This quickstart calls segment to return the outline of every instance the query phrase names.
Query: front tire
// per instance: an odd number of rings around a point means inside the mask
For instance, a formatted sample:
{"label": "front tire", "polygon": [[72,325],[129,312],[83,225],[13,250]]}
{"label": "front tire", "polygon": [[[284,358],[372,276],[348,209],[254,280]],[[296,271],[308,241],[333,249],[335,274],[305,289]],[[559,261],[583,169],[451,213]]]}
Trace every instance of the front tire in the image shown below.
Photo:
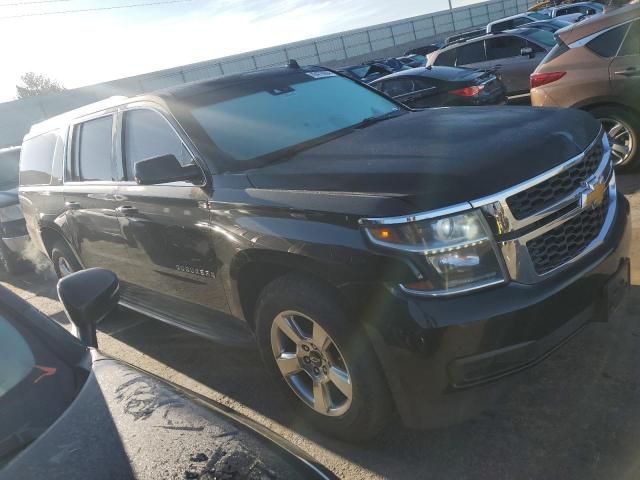
{"label": "front tire", "polygon": [[51,259],[53,263],[54,270],[59,279],[64,277],[82,269],[82,268],[75,256],[68,246],[62,240],[56,242],[52,248],[51,255]]}
{"label": "front tire", "polygon": [[334,292],[325,284],[297,275],[287,275],[275,280],[264,289],[258,301],[256,311],[256,329],[261,355],[269,370],[278,377],[296,402],[302,407],[301,412],[316,428],[332,436],[351,441],[363,441],[375,437],[386,426],[392,412],[391,397],[376,356],[362,328],[349,318]]}
{"label": "front tire", "polygon": [[640,137],[640,120],[637,115],[621,107],[607,106],[595,108],[589,111],[602,123],[605,132],[607,133],[612,150],[612,159],[617,170],[621,171],[629,171],[638,168],[640,161],[640,151],[639,147]]}

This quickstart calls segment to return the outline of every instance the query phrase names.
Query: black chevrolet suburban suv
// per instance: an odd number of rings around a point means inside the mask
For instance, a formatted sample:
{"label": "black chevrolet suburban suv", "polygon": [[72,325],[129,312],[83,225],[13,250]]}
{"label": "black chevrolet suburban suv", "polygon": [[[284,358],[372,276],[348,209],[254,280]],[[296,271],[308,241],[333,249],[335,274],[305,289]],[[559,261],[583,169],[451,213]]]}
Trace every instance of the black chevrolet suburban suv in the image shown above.
{"label": "black chevrolet suburban suv", "polygon": [[608,142],[597,120],[580,111],[516,107],[410,110],[371,88],[324,68],[293,66],[190,84],[135,98],[113,98],[34,125],[22,144],[20,197],[30,236],[51,259],[59,277],[87,267],[103,267],[116,272],[122,282],[121,305],[155,318],[228,344],[243,344],[253,336],[269,369],[298,397],[304,415],[325,431],[344,438],[361,439],[375,435],[397,411],[407,426],[430,427],[461,420],[493,400],[498,379],[537,363],[592,320],[606,320],[629,286],[630,204],[617,191]]}

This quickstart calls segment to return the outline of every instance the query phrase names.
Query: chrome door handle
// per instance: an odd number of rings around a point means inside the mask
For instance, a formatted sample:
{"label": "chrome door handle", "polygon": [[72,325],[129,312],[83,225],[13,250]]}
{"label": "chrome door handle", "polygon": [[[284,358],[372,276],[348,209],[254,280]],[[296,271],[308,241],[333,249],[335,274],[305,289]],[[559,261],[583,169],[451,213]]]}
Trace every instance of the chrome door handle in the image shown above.
{"label": "chrome door handle", "polygon": [[121,206],[117,208],[116,207],[116,212],[121,214],[125,216],[138,213],[138,209],[132,206]]}
{"label": "chrome door handle", "polygon": [[80,204],[77,202],[65,202],[65,206],[67,210],[76,210],[80,209]]}
{"label": "chrome door handle", "polygon": [[615,71],[614,74],[617,75],[630,77],[631,76],[640,76],[640,71],[634,67],[630,67],[626,69],[619,71]]}

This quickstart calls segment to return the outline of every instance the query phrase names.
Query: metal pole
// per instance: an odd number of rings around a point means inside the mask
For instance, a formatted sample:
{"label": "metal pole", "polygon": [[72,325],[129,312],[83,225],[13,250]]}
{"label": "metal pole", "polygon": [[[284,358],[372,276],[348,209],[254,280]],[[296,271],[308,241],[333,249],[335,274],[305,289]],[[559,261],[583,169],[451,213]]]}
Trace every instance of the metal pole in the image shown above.
{"label": "metal pole", "polygon": [[453,13],[452,0],[448,0],[449,7],[452,23],[452,30],[455,31],[456,31],[455,21]]}

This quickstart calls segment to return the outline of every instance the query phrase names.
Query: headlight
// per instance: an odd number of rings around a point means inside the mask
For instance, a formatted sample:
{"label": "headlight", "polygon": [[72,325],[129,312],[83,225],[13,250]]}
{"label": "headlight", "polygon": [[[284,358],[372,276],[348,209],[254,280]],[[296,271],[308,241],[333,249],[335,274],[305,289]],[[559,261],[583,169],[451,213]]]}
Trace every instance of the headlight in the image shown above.
{"label": "headlight", "polygon": [[424,278],[416,282],[402,285],[405,290],[437,295],[456,293],[495,284],[504,281],[504,275],[491,239],[491,235],[485,222],[478,211],[467,212],[441,218],[394,224],[366,225],[365,229],[371,241],[379,246],[413,253],[425,272]]}

